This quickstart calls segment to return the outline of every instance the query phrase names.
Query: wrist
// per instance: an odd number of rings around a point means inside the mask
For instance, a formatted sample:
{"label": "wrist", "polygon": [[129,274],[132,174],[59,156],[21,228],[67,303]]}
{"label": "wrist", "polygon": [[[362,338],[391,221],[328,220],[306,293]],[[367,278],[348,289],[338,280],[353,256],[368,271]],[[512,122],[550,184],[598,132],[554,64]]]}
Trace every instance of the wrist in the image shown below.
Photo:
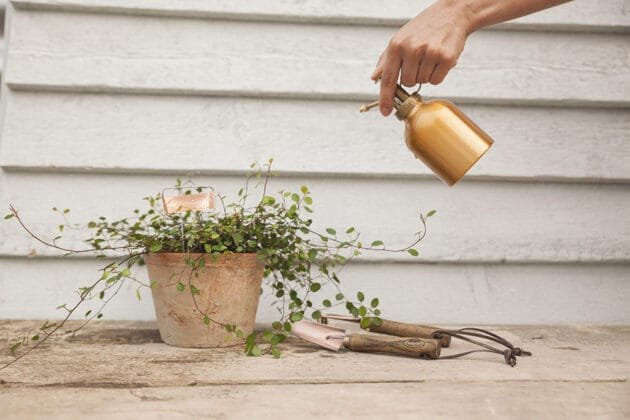
{"label": "wrist", "polygon": [[453,16],[457,26],[464,30],[467,36],[479,29],[479,22],[477,10],[475,6],[475,0],[439,0],[439,4],[445,9],[445,11]]}

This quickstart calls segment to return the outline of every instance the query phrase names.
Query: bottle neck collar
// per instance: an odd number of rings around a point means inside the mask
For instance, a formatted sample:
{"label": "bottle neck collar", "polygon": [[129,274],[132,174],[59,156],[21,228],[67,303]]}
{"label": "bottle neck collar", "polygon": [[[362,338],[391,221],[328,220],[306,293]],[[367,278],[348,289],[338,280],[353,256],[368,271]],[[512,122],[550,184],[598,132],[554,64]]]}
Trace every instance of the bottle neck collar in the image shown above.
{"label": "bottle neck collar", "polygon": [[398,89],[397,90],[394,105],[396,111],[395,115],[397,119],[402,120],[406,119],[414,107],[422,102],[422,99],[420,95],[416,93],[410,95],[405,92],[401,89],[405,94],[403,99],[403,95],[399,96]]}

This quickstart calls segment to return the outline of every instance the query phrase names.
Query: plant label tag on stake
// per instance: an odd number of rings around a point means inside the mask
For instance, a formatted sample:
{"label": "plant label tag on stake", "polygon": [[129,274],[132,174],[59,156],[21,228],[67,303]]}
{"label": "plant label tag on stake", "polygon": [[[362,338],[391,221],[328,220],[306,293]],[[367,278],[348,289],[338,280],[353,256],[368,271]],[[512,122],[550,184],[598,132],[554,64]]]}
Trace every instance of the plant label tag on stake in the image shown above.
{"label": "plant label tag on stake", "polygon": [[163,195],[163,199],[164,209],[167,214],[170,214],[188,211],[199,211],[203,212],[208,211],[214,208],[214,194],[211,192],[204,192],[204,193],[177,195],[167,197]]}

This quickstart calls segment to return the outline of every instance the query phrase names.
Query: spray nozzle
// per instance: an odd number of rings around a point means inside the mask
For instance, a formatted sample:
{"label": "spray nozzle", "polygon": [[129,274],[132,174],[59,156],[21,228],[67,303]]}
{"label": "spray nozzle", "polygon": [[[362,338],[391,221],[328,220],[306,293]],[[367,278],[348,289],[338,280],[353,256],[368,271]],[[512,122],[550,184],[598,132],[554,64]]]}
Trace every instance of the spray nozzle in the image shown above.
{"label": "spray nozzle", "polygon": [[[394,107],[397,111],[403,103],[411,96],[416,96],[420,90],[420,84],[416,91],[411,94],[408,92],[401,86],[397,83],[395,92],[394,103]],[[380,105],[378,100],[368,104],[364,104],[364,105],[360,107],[359,111],[363,113],[368,111]],[[380,80],[380,78],[376,81]]]}

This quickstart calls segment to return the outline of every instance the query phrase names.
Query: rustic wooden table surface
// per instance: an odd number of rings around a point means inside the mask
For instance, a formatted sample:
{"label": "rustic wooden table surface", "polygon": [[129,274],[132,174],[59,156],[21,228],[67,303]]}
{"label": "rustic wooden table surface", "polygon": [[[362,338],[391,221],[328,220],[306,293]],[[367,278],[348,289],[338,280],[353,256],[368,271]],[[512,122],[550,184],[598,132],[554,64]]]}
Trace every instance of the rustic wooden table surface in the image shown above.
{"label": "rustic wooden table surface", "polygon": [[[432,361],[347,352],[333,353],[296,340],[287,341],[282,359],[245,357],[238,348],[209,350],[174,348],[161,343],[154,324],[135,322],[98,322],[74,337],[60,338],[0,373],[0,417],[5,419],[22,418],[253,418],[423,418],[442,417],[465,418],[630,418],[630,326],[590,327],[500,327],[494,329],[515,344],[533,352],[533,357],[520,358],[515,368],[506,365],[500,356],[488,354],[473,355],[459,360]],[[39,323],[31,321],[0,321],[0,344],[6,347],[7,340]],[[466,349],[467,344],[455,343],[444,354]],[[11,359],[4,351],[0,363]]]}

